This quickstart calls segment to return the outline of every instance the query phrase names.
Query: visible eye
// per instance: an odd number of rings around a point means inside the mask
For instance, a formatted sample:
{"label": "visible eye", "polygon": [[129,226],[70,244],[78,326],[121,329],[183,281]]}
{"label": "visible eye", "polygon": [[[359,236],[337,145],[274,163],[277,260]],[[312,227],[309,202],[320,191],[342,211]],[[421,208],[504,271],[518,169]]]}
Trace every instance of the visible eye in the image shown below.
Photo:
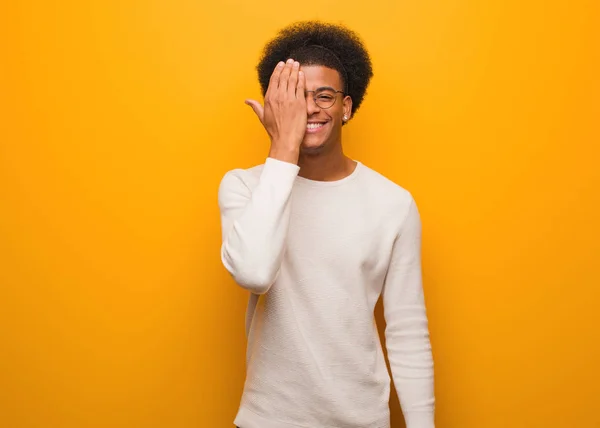
{"label": "visible eye", "polygon": [[333,96],[330,94],[318,94],[317,97],[318,100],[323,101],[329,101],[333,100]]}

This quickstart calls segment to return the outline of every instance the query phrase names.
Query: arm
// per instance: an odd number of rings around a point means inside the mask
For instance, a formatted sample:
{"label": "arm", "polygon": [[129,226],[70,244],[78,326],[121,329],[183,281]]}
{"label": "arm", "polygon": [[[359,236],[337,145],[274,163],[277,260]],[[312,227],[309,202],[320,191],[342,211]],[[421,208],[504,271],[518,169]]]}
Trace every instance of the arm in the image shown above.
{"label": "arm", "polygon": [[289,221],[291,191],[299,169],[297,165],[282,161],[269,157],[266,161],[258,184],[252,192],[234,172],[227,173],[222,180],[219,189],[219,206],[221,215],[222,237],[221,258],[224,265],[239,285],[255,294],[265,294],[277,277],[282,260]]}
{"label": "arm", "polygon": [[221,214],[222,234],[221,260],[238,284],[255,294],[265,294],[276,279],[281,265],[289,221],[290,201],[293,184],[299,171],[298,163],[300,146],[306,130],[307,116],[305,93],[305,77],[298,62],[289,59],[286,64],[280,61],[273,72],[265,96],[264,108],[259,102],[250,99],[245,102],[250,105],[265,128],[271,140],[271,148],[263,169],[258,185],[251,191],[233,171],[225,175],[219,187],[219,206]]}
{"label": "arm", "polygon": [[402,228],[394,244],[393,251],[383,290],[384,315],[386,322],[386,344],[394,383],[399,397],[407,428],[434,428],[434,386],[433,363],[422,283],[421,260],[421,224],[420,217],[415,201],[411,198],[410,206]]}

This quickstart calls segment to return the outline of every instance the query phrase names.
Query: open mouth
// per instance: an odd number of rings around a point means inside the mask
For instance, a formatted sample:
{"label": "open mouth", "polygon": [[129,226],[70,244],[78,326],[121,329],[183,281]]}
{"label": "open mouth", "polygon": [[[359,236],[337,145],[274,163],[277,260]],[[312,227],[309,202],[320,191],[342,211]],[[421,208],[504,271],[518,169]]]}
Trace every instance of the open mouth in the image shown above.
{"label": "open mouth", "polygon": [[327,122],[309,122],[308,121],[306,131],[307,129],[307,133],[314,133],[319,131],[323,128],[326,123]]}

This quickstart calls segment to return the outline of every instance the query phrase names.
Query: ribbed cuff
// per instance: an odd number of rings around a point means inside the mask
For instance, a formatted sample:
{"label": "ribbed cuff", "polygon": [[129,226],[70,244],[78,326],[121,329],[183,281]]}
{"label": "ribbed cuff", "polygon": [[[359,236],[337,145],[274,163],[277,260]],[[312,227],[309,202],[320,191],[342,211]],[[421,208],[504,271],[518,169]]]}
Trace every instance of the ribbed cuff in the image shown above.
{"label": "ribbed cuff", "polygon": [[295,164],[277,159],[271,157],[267,157],[265,163],[265,168],[268,164],[269,166],[274,165],[277,167],[286,169],[290,171],[294,171],[298,172],[301,168],[296,164]]}
{"label": "ribbed cuff", "polygon": [[406,428],[435,428],[434,416],[434,412],[413,412],[409,413],[404,413]]}

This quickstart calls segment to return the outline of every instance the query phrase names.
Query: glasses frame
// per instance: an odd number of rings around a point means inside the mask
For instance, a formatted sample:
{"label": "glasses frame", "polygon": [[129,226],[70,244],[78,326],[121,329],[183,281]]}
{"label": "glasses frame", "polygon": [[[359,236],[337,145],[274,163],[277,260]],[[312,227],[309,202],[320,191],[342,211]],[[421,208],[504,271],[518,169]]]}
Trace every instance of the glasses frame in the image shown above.
{"label": "glasses frame", "polygon": [[337,100],[337,96],[334,97],[333,103],[330,106],[326,107],[322,107],[317,101],[316,93],[320,91],[328,90],[332,91],[337,95],[337,93],[341,93],[341,94],[345,95],[345,92],[340,90],[336,90],[335,88],[331,87],[321,87],[314,90],[305,90],[305,97],[310,93],[312,93],[312,97],[314,102],[319,108],[324,109],[328,109],[334,106]]}

